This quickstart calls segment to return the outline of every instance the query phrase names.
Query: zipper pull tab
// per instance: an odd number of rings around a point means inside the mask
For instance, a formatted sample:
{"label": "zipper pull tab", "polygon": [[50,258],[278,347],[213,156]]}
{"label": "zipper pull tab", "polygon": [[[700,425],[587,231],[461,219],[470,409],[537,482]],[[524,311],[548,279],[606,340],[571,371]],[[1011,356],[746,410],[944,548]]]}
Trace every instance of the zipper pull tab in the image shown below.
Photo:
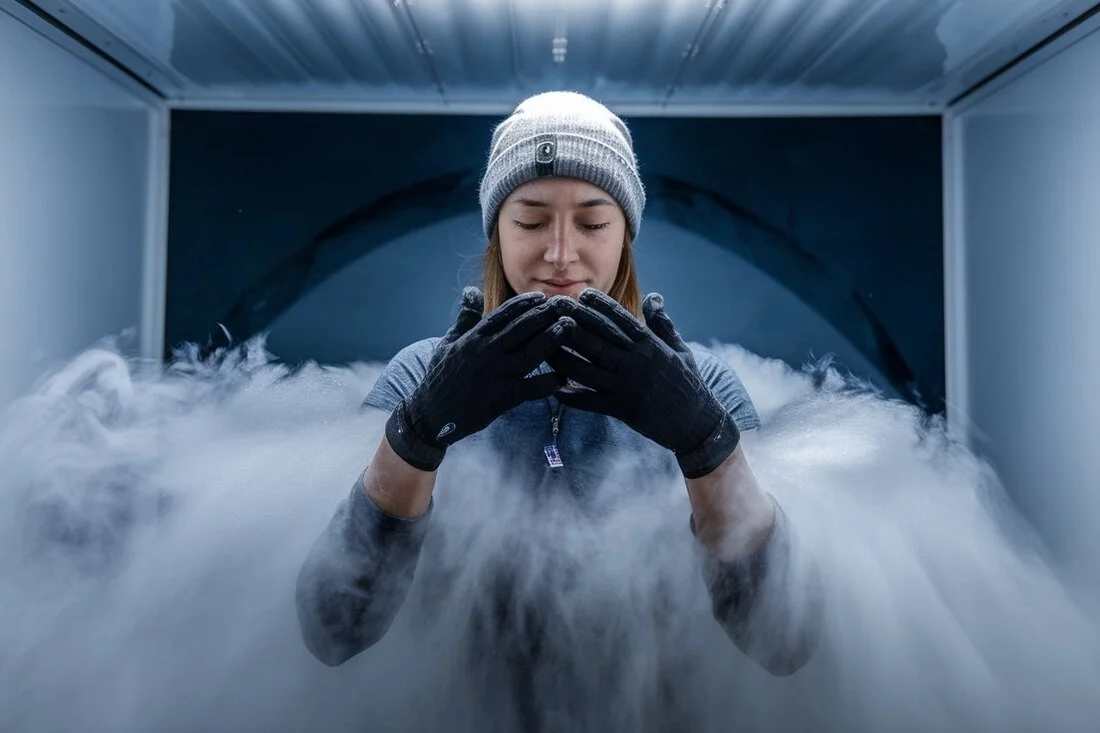
{"label": "zipper pull tab", "polygon": [[548,464],[552,468],[560,468],[564,465],[557,447],[557,438],[559,433],[560,423],[560,414],[553,414],[551,417],[551,422],[552,440],[551,444],[544,446],[544,451]]}

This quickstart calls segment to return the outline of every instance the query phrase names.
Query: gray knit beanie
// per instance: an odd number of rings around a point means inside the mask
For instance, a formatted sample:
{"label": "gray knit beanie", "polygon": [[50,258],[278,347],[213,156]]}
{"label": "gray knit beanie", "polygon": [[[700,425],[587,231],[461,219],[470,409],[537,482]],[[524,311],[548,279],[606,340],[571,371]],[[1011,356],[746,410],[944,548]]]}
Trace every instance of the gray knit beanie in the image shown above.
{"label": "gray knit beanie", "polygon": [[520,103],[509,117],[496,127],[492,136],[487,168],[479,188],[485,236],[491,238],[500,207],[508,196],[520,185],[540,177],[566,177],[584,180],[601,188],[616,200],[625,213],[628,227],[633,238],[637,236],[646,199],[632,145],[632,138],[624,122],[604,105],[582,94],[565,91],[552,91],[532,96]]}

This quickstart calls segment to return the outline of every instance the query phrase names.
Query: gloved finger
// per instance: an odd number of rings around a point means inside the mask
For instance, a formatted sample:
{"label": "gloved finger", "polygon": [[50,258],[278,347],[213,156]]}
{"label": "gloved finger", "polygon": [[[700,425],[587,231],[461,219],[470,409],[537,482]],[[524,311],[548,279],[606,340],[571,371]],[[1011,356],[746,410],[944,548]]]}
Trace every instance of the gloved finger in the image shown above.
{"label": "gloved finger", "polygon": [[485,316],[479,328],[479,334],[487,337],[492,336],[509,327],[519,317],[546,302],[546,296],[542,293],[537,291],[514,296]]}
{"label": "gloved finger", "polygon": [[444,341],[450,343],[456,340],[472,329],[482,319],[484,304],[483,293],[477,287],[466,287],[463,291],[461,298],[459,310],[453,325],[443,337]]}
{"label": "gloved finger", "polygon": [[576,327],[575,321],[567,317],[561,317],[551,325],[527,340],[510,353],[514,355],[516,365],[526,374],[542,363],[569,341]]}
{"label": "gloved finger", "polygon": [[560,380],[556,374],[546,373],[520,379],[516,387],[514,404],[518,405],[524,402],[548,397],[554,394],[560,386]]}
{"label": "gloved finger", "polygon": [[688,347],[677,332],[673,323],[665,310],[665,302],[663,296],[658,293],[650,293],[643,301],[642,307],[643,313],[647,326],[664,342],[677,351],[688,351]]}
{"label": "gloved finger", "polygon": [[612,371],[618,371],[628,358],[628,350],[609,343],[598,336],[593,334],[579,323],[573,335],[571,348],[586,359],[602,368]]}
{"label": "gloved finger", "polygon": [[546,360],[550,367],[559,374],[574,380],[584,386],[596,390],[609,390],[613,388],[615,378],[613,373],[564,350],[560,350],[548,356]]}
{"label": "gloved finger", "polygon": [[623,331],[632,341],[638,341],[646,338],[646,332],[641,323],[627,310],[611,297],[594,288],[586,288],[579,296],[580,303],[605,316],[615,325]]}
{"label": "gloved finger", "polygon": [[494,339],[494,346],[504,353],[513,353],[522,347],[537,334],[550,328],[553,323],[568,319],[568,324],[562,327],[572,329],[576,323],[571,319],[560,316],[552,303],[545,302],[521,314],[501,329]]}
{"label": "gloved finger", "polygon": [[[622,349],[628,349],[634,346],[633,340],[608,317],[593,309],[571,299],[567,299],[559,305],[559,312],[572,318],[578,323],[578,332],[582,331],[601,340],[607,344]],[[594,341],[590,340],[595,345]]]}
{"label": "gloved finger", "polygon": [[624,417],[620,414],[622,402],[607,393],[598,391],[590,392],[557,392],[555,396],[564,406],[619,418]]}

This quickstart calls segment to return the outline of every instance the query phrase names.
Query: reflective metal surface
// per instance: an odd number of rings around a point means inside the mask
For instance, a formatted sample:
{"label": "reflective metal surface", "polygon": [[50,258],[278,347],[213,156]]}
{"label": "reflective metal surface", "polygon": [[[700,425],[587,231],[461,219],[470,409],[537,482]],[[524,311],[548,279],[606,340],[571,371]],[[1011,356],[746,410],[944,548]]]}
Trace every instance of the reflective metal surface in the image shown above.
{"label": "reflective metal surface", "polygon": [[349,104],[416,111],[506,108],[528,92],[566,87],[592,94],[610,104],[644,106],[651,111],[675,113],[690,106],[783,105],[939,106],[1092,5],[1079,0],[574,0],[172,0],[62,0],[40,6],[127,66],[137,65],[168,97],[193,103],[334,105]]}

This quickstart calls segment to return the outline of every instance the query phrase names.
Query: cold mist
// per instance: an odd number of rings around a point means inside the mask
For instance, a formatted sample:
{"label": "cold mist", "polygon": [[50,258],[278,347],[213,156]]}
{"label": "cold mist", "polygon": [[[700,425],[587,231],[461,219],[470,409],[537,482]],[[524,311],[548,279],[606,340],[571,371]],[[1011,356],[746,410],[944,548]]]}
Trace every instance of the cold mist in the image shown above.
{"label": "cold mist", "polygon": [[[509,730],[504,663],[471,643],[502,560],[507,559],[527,602],[553,606],[558,650],[539,670],[545,719],[554,730],[642,730],[666,705],[692,731],[1090,731],[1100,716],[1100,637],[1091,604],[1064,588],[986,466],[946,438],[942,425],[903,403],[887,401],[822,364],[801,373],[731,346],[718,350],[743,380],[762,418],[763,429],[743,436],[745,451],[764,488],[780,500],[797,534],[798,551],[821,567],[827,596],[822,644],[810,664],[792,677],[772,677],[742,655],[712,618],[688,528],[689,506],[682,482],[642,489],[608,479],[599,511],[581,517],[567,502],[531,502],[472,443],[443,463],[430,533],[409,598],[383,641],[346,663],[330,669],[312,657],[302,643],[294,606],[295,578],[310,547],[356,481],[381,438],[385,415],[359,407],[380,366],[287,368],[257,341],[203,361],[190,352],[165,368],[123,358],[109,345],[80,355],[3,413],[0,439],[0,731],[310,731]],[[778,581],[790,602],[800,603],[798,572]],[[674,690],[655,681],[672,669]]]}

